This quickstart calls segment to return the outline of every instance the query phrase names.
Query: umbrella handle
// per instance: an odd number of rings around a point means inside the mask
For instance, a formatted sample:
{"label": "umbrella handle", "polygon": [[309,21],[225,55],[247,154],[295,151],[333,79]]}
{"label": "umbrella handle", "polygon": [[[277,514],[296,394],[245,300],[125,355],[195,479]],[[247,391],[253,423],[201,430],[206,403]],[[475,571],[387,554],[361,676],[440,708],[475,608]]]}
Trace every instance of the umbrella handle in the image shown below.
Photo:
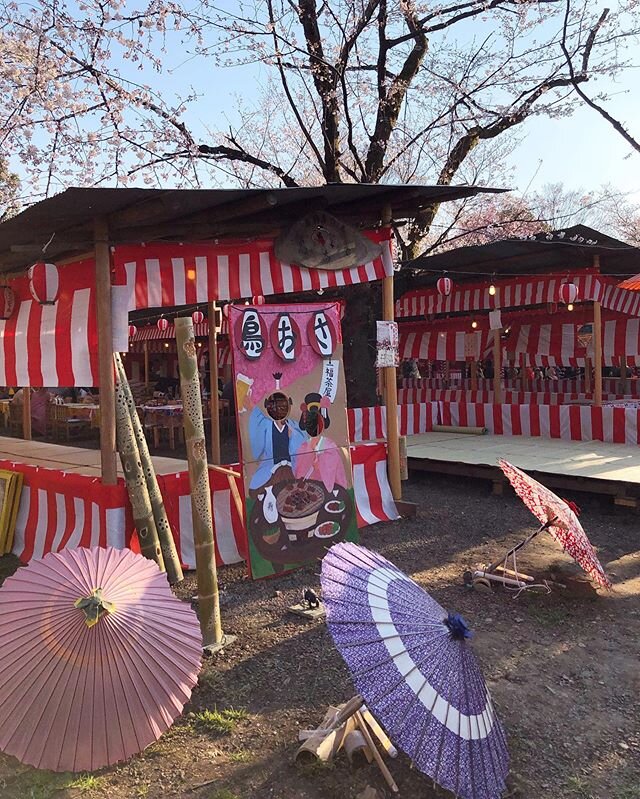
{"label": "umbrella handle", "polygon": [[502,564],[504,560],[518,551],[531,541],[540,533],[549,528],[557,519],[555,516],[552,520],[549,520],[542,525],[514,547],[508,551],[504,557],[502,557],[484,569],[484,571],[489,572],[495,571],[496,568]]}

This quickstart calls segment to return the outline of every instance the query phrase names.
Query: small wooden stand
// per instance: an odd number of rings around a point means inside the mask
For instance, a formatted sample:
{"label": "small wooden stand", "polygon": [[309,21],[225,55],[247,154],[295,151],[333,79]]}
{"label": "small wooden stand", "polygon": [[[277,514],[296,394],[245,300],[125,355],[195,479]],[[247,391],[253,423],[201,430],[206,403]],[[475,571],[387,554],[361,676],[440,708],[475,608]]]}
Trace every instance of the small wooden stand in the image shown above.
{"label": "small wooden stand", "polygon": [[303,743],[296,753],[293,761],[300,763],[316,760],[323,762],[331,760],[343,746],[351,762],[356,753],[360,753],[370,762],[375,761],[392,793],[398,793],[399,789],[383,759],[374,738],[381,747],[384,753],[391,757],[397,756],[397,750],[369,711],[364,707],[362,697],[358,695],[339,708],[329,707],[320,727],[314,730],[304,730],[299,732],[299,738]]}
{"label": "small wooden stand", "polygon": [[288,612],[304,618],[309,621],[323,620],[326,616],[326,612],[321,602],[318,608],[309,608],[306,604],[301,602],[289,607],[288,608]]}

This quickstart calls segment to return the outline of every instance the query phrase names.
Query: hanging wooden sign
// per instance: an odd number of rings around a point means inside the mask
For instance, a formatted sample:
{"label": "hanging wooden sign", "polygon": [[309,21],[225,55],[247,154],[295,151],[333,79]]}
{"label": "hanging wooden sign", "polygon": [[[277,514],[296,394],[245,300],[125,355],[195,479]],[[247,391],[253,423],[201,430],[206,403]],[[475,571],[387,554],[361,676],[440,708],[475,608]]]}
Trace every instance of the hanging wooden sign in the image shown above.
{"label": "hanging wooden sign", "polygon": [[294,362],[299,355],[301,350],[301,340],[300,331],[297,323],[292,316],[287,313],[283,313],[278,316],[277,321],[272,325],[270,334],[272,347],[277,355],[283,360],[287,362]]}
{"label": "hanging wooden sign", "polygon": [[251,308],[247,308],[243,313],[238,323],[237,337],[241,344],[241,350],[246,357],[251,360],[256,360],[260,358],[266,346],[266,328],[263,321],[257,311]]}
{"label": "hanging wooden sign", "polygon": [[338,343],[337,338],[336,329],[331,320],[323,310],[314,314],[309,320],[307,333],[310,345],[315,352],[321,356],[326,358],[332,356]]}

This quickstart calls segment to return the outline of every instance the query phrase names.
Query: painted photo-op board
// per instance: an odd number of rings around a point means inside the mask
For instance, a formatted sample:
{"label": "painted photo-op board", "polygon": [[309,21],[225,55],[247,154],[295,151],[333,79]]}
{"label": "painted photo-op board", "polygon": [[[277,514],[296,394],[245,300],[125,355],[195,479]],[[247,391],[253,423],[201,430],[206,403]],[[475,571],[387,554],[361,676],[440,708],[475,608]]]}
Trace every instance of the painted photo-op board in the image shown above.
{"label": "painted photo-op board", "polygon": [[357,527],[350,461],[339,305],[335,303],[282,305],[232,306],[229,317],[232,347],[237,420],[246,502],[250,569],[253,578],[261,578],[285,572],[323,556],[326,546],[342,540],[357,541]]}

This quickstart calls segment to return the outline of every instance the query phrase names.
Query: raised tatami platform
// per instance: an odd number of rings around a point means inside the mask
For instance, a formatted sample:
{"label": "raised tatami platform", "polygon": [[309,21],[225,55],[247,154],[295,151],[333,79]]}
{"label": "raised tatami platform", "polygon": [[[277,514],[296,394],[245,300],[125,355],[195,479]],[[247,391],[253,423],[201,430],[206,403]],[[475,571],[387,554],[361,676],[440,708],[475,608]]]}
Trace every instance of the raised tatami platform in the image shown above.
{"label": "raised tatami platform", "polygon": [[[61,445],[43,441],[28,441],[16,438],[2,436],[0,440],[0,460],[16,461],[25,464],[90,476],[99,477],[101,473],[100,466],[100,450]],[[157,474],[169,474],[187,471],[188,466],[186,461],[167,457],[151,457]],[[118,460],[118,474],[122,477],[122,471]]]}
{"label": "raised tatami platform", "polygon": [[506,481],[498,465],[498,459],[503,458],[535,476],[548,486],[613,495],[616,504],[636,507],[640,497],[640,447],[591,441],[585,442],[515,436],[472,435],[460,433],[435,432],[407,437],[407,454],[410,469],[429,471],[488,479],[493,482],[495,491],[499,492]]}

